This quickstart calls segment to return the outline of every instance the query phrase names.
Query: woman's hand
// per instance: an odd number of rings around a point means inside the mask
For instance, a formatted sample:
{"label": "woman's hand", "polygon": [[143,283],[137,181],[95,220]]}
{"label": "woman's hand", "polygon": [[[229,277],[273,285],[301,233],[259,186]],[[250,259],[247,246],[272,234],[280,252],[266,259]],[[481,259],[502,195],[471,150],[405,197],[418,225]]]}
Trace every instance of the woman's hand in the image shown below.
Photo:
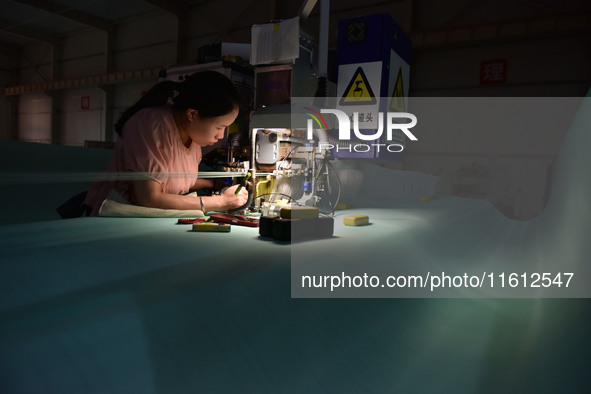
{"label": "woman's hand", "polygon": [[248,197],[248,193],[246,187],[242,187],[242,188],[236,195],[236,190],[241,185],[235,185],[226,189],[220,196],[222,200],[222,205],[224,210],[232,209],[237,208],[247,203]]}

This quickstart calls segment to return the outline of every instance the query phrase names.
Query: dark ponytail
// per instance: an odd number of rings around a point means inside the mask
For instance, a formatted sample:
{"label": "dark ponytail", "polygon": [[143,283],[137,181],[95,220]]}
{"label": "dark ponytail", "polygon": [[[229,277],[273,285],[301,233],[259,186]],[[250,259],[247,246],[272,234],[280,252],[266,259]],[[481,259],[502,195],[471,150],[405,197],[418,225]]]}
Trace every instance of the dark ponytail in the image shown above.
{"label": "dark ponytail", "polygon": [[193,74],[182,82],[164,81],[159,83],[153,87],[137,102],[123,113],[115,125],[115,131],[121,136],[125,122],[141,109],[165,105],[171,97],[175,108],[184,110],[189,109],[196,109],[200,118],[208,118],[226,115],[231,112],[240,105],[240,95],[230,80],[221,73],[214,71],[201,71]]}
{"label": "dark ponytail", "polygon": [[123,113],[115,125],[115,131],[120,135],[122,135],[123,126],[127,120],[140,110],[149,107],[153,107],[165,105],[167,103],[168,99],[172,97],[174,91],[177,90],[180,84],[172,81],[162,81],[154,86],[132,106]]}

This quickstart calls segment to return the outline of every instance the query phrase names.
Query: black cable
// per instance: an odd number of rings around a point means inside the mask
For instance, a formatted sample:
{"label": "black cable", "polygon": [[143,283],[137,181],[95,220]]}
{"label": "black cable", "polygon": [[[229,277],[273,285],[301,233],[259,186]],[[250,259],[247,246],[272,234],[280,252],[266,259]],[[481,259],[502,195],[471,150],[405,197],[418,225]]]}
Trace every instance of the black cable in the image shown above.
{"label": "black cable", "polygon": [[247,208],[252,204],[253,200],[253,192],[247,189],[248,193],[248,195],[247,202],[241,206],[239,207],[228,210],[225,212],[231,213],[239,211],[241,211]]}
{"label": "black cable", "polygon": [[332,211],[333,216],[334,212],[340,200],[342,188],[342,184],[339,177],[338,173],[330,161],[327,161],[328,165],[332,170],[334,173],[336,177],[338,185],[338,189],[337,198],[334,205]]}
{"label": "black cable", "polygon": [[[319,180],[321,175],[322,175],[322,171],[325,166],[329,167],[329,169],[333,171],[336,177],[338,185],[337,198],[334,204],[332,202],[330,198],[331,194],[332,194],[332,190],[329,190],[327,194],[328,202],[330,208],[330,212],[320,212],[329,215],[333,215],[340,200],[342,185],[338,173],[328,158],[324,158],[320,169],[317,173],[316,178],[317,185]],[[330,176],[330,172],[327,175],[327,186],[331,189],[329,180]]]}
{"label": "black cable", "polygon": [[[325,167],[328,160],[326,159],[327,158],[323,159],[322,164],[315,178],[316,187],[318,188],[319,181]],[[334,210],[332,204],[330,200],[330,190],[327,192],[323,191],[323,195],[326,194],[328,202],[329,208],[331,208],[331,212],[326,212],[322,211],[320,212],[329,215],[334,215]],[[328,179],[330,175],[331,174],[327,173],[327,184],[329,183],[329,179]]]}

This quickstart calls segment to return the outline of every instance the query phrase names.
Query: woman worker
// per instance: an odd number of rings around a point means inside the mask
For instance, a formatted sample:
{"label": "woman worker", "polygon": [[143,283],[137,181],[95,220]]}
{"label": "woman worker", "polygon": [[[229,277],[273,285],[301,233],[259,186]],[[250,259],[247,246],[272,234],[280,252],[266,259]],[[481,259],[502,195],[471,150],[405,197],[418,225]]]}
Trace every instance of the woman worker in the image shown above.
{"label": "woman worker", "polygon": [[213,187],[213,181],[205,179],[196,179],[199,164],[202,158],[201,147],[211,145],[223,138],[226,127],[233,123],[238,114],[240,97],[230,80],[220,73],[213,71],[206,71],[193,74],[182,82],[164,81],[154,86],[135,104],[124,112],[114,127],[119,136],[107,172],[120,174],[125,173],[116,180],[100,181],[92,185],[84,202],[91,209],[90,216],[97,216],[104,200],[114,190],[131,203],[146,207],[185,210],[222,211],[239,207],[247,203],[248,193],[244,188],[235,194],[238,185],[228,188],[220,196],[205,196],[198,198],[186,194],[193,190]]}

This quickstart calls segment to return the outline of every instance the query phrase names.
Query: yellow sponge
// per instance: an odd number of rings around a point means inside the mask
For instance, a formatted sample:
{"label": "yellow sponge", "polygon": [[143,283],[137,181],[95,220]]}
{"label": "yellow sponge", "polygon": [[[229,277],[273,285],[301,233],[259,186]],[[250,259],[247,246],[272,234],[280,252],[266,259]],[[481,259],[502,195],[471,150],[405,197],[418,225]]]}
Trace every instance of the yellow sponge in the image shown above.
{"label": "yellow sponge", "polygon": [[357,215],[349,215],[344,217],[343,221],[345,225],[350,226],[359,226],[368,225],[369,223],[369,217],[366,215],[355,214]]}
{"label": "yellow sponge", "polygon": [[284,219],[313,219],[319,217],[319,212],[318,208],[312,207],[285,207],[280,209],[280,217]]}

